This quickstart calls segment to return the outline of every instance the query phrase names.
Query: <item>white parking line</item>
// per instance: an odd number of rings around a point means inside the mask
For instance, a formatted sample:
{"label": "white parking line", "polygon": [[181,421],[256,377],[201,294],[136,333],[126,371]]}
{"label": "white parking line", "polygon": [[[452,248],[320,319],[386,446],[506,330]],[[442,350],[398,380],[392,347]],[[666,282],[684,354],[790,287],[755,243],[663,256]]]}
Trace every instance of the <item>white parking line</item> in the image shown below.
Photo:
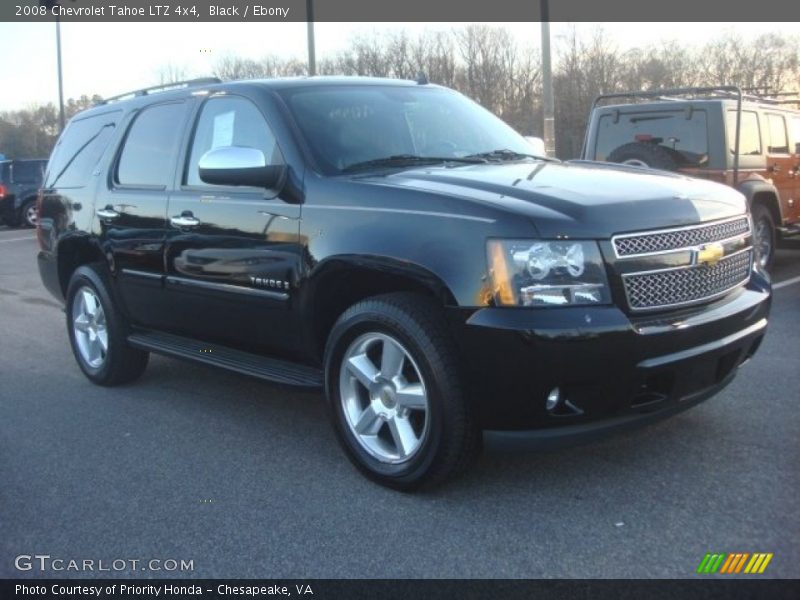
{"label": "white parking line", "polygon": [[798,276],[772,285],[773,290],[778,289],[789,286],[795,284],[800,283],[800,276]]}
{"label": "white parking line", "polygon": [[26,236],[28,237],[23,237],[7,239],[0,239],[0,243],[13,242],[17,241],[30,240],[36,240],[36,236]]}

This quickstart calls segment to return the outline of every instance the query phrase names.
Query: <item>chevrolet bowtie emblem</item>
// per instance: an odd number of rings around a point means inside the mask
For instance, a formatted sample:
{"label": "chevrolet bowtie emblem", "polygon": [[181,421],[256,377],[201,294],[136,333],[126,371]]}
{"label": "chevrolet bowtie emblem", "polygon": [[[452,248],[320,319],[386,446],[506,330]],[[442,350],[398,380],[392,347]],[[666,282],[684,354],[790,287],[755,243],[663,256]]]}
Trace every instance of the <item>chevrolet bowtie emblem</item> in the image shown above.
{"label": "chevrolet bowtie emblem", "polygon": [[712,243],[701,246],[695,250],[695,262],[698,264],[702,264],[710,267],[715,265],[725,256],[725,247],[720,243]]}

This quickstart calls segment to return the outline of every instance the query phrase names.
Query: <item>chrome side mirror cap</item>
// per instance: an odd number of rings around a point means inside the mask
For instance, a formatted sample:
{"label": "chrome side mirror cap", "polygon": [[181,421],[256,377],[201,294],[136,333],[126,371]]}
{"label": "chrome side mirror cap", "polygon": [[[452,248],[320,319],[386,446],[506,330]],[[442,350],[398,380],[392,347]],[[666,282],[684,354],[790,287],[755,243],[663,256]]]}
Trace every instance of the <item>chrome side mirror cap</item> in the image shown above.
{"label": "chrome side mirror cap", "polygon": [[262,151],[256,148],[237,146],[230,146],[211,149],[202,156],[199,162],[199,175],[201,180],[206,183],[216,185],[261,187],[262,188],[275,188],[282,182],[286,169],[286,165],[267,165],[266,157]]}

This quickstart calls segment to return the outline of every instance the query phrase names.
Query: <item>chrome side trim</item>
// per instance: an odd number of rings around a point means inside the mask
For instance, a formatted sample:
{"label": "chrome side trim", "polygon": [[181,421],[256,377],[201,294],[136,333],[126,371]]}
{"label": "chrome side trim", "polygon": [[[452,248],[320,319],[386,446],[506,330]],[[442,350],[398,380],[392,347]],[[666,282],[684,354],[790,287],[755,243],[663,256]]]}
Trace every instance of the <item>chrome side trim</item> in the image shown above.
{"label": "chrome side trim", "polygon": [[163,276],[163,274],[146,271],[142,271],[134,269],[122,268],[121,272],[123,275],[142,278],[149,279],[161,279]]}
{"label": "chrome side trim", "polygon": [[191,287],[195,287],[217,291],[278,300],[287,301],[290,297],[288,293],[279,292],[270,290],[257,289],[228,284],[197,280],[174,276],[166,276],[166,283],[169,285]]}

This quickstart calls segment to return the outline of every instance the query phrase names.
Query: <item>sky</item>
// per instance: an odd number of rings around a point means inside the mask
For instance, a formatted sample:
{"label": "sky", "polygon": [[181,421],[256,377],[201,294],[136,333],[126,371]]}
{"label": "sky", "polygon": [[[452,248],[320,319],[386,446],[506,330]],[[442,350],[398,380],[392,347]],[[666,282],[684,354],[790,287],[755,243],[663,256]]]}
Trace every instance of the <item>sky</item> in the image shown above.
{"label": "sky", "polygon": [[[269,54],[306,59],[306,23],[63,23],[62,28],[62,45],[65,98],[95,94],[110,96],[159,83],[159,69],[169,64],[185,69],[189,77],[210,76],[216,60],[228,54],[257,59]],[[0,23],[0,58],[2,62],[3,82],[0,88],[0,111],[19,109],[38,103],[57,102],[56,48],[55,23]],[[703,44],[712,36],[731,29],[747,38],[771,31],[800,36],[800,23],[585,23],[579,24],[553,23],[550,28],[554,47],[562,43],[567,32],[576,27],[579,35],[589,34],[600,25],[621,50],[671,39],[686,45]],[[464,23],[316,23],[315,28],[317,60],[344,49],[353,36],[364,33],[403,29],[414,35],[427,29],[440,30],[464,25]],[[540,23],[498,23],[493,25],[507,27],[521,45],[538,47],[540,42]]]}

